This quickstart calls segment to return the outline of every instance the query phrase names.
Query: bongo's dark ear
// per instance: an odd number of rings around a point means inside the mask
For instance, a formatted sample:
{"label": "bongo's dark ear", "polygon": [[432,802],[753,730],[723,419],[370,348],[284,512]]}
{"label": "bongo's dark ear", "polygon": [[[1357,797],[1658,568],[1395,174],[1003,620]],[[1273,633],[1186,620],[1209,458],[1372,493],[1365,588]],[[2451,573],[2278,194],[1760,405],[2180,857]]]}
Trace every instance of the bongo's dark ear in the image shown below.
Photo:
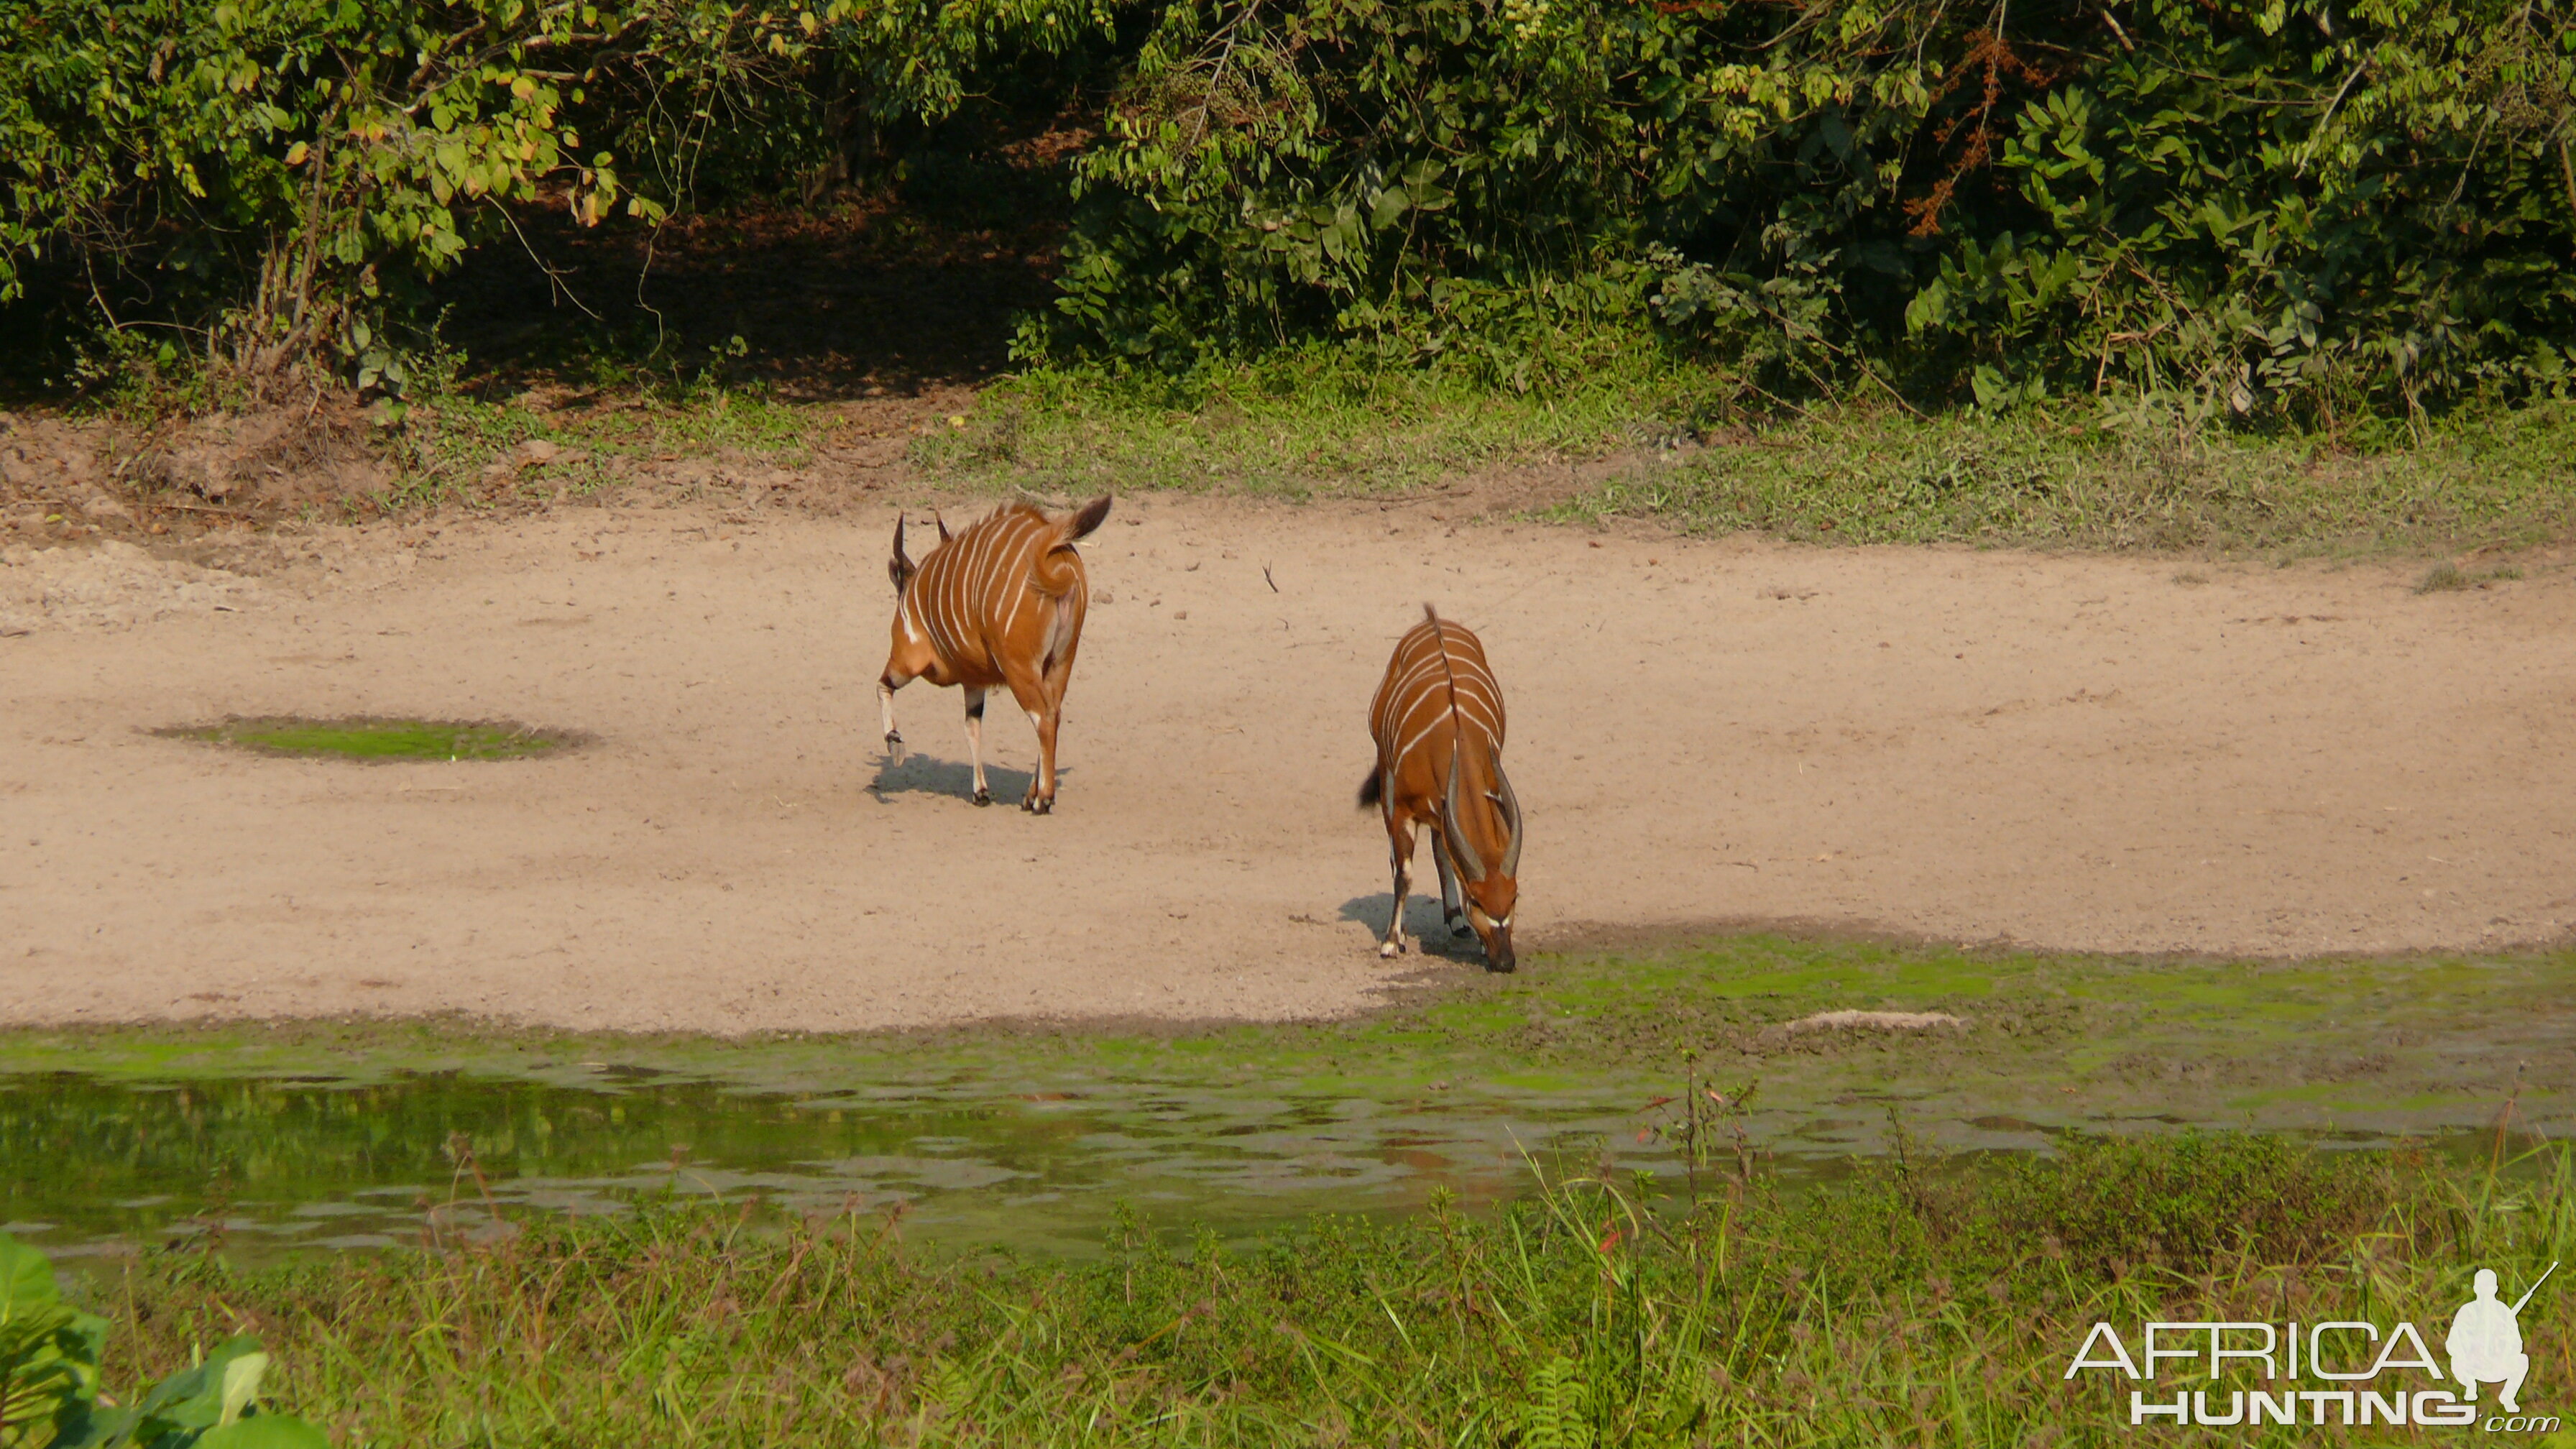
{"label": "bongo's dark ear", "polygon": [[1088,535],[1099,527],[1108,515],[1113,500],[1110,496],[1105,495],[1080,509],[1073,519],[1068,536],[1069,539],[1079,539]]}
{"label": "bongo's dark ear", "polygon": [[889,575],[898,592],[902,590],[916,569],[905,553],[904,542],[904,521],[899,514],[892,547],[892,553],[889,563]]}

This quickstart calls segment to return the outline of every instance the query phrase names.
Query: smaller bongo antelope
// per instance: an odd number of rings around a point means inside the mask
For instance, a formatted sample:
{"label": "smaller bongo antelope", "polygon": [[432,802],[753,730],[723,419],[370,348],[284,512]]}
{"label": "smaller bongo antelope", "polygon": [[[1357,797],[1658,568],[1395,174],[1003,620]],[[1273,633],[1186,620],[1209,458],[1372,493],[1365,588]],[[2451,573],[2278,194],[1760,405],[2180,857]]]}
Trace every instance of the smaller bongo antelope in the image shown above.
{"label": "smaller bongo antelope", "polygon": [[1027,503],[1010,503],[953,536],[939,523],[940,542],[916,565],[904,553],[904,522],[899,516],[888,570],[899,594],[888,661],[878,685],[885,740],[892,763],[900,764],[905,750],[891,708],[894,692],[915,677],[963,688],[976,805],[991,801],[981,754],[981,727],[987,690],[1007,686],[1037,732],[1041,760],[1021,803],[1024,811],[1049,814],[1056,795],[1056,747],[1062,707],[1087,607],[1087,575],[1073,543],[1098,528],[1112,506],[1107,495],[1071,514],[1050,515]]}
{"label": "smaller bongo antelope", "polygon": [[1516,873],[1523,837],[1521,813],[1500,759],[1505,732],[1503,700],[1476,635],[1425,606],[1425,618],[1399,640],[1373,702],[1370,723],[1379,761],[1358,792],[1361,807],[1379,806],[1391,842],[1394,904],[1379,954],[1390,958],[1404,951],[1402,927],[1418,825],[1430,825],[1446,923],[1454,935],[1471,926],[1483,945],[1489,971],[1509,973],[1517,965],[1509,934],[1517,897]]}

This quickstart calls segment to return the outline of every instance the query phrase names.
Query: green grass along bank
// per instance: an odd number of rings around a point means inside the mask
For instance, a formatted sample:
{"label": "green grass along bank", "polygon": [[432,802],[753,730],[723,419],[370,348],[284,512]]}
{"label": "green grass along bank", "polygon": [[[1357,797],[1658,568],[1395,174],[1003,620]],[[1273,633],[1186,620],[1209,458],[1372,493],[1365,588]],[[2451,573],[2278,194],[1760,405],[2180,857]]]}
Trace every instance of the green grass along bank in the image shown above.
{"label": "green grass along bank", "polygon": [[[1550,395],[1513,395],[1430,372],[1380,371],[1321,356],[1208,369],[1183,381],[1037,369],[986,388],[966,410],[932,419],[906,447],[910,487],[919,490],[1065,495],[1146,489],[1288,498],[1412,495],[1461,483],[1491,484],[1534,516],[1583,525],[1623,518],[1700,534],[1754,531],[1811,543],[1935,543],[2306,557],[2358,553],[2424,554],[2540,545],[2565,536],[2576,511],[2576,405],[2545,403],[2344,438],[2112,427],[2090,413],[1915,416],[1867,399],[1721,423],[1692,393],[1715,380],[1650,358],[1615,363]],[[618,455],[705,445],[805,465],[832,445],[830,413],[752,396],[689,404],[706,417],[561,423],[503,405],[440,403],[420,422],[402,492],[412,500],[477,497],[491,460],[532,438],[552,442],[575,459],[561,468],[513,470],[509,486],[530,499],[580,496],[614,485]]]}
{"label": "green grass along bank", "polygon": [[[783,1218],[752,1201],[591,1219],[529,1218],[482,1242],[241,1271],[216,1254],[156,1254],[88,1267],[72,1297],[108,1321],[106,1382],[144,1383],[246,1333],[276,1358],[262,1394],[350,1446],[486,1444],[1570,1445],[2133,1444],[2132,1392],[2282,1390],[2241,1359],[2218,1381],[2167,1361],[2153,1384],[2112,1371],[2067,1374],[2103,1322],[2135,1348],[2145,1322],[2408,1325],[2435,1345],[2480,1266],[2518,1292],[2576,1252],[2576,1166],[2564,1149],[2462,1168],[2412,1154],[2324,1153],[2259,1134],[2181,1135],[2126,1141],[2074,1138],[2059,1153],[1965,1174],[1909,1153],[1841,1183],[1783,1195],[1761,1175],[1717,1174],[1696,1198],[1650,1205],[1618,1182],[1574,1177],[1492,1215],[1444,1207],[1395,1223],[1322,1218],[1263,1244],[1231,1248],[1119,1224],[1091,1262],[916,1249],[893,1221],[852,1213]],[[2576,1390],[2576,1295],[2543,1289],[2519,1320],[2532,1367],[2521,1398],[2537,1426]],[[2386,1430],[2348,1428],[2328,1422],[2231,1432],[2231,1444],[2387,1443]],[[2364,1387],[2447,1394],[2455,1383],[2395,1366]]]}

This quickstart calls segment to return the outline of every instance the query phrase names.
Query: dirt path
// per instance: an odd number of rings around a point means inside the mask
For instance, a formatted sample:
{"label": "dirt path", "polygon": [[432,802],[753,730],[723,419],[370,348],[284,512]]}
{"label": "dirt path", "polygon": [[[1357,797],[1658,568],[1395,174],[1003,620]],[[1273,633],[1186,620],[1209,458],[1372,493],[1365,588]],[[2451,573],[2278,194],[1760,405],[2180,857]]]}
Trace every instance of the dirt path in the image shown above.
{"label": "dirt path", "polygon": [[[1537,947],[1597,929],[1787,919],[2072,948],[2293,954],[2557,939],[2576,918],[2575,588],[2564,568],[2470,592],[2414,596],[2395,570],[2194,566],[2209,583],[2179,584],[2173,561],[1701,543],[1443,520],[1444,504],[1287,506],[1126,498],[1087,551],[1098,595],[1068,710],[1062,804],[1051,820],[967,804],[958,696],[916,684],[897,701],[916,759],[881,774],[872,684],[886,648],[885,517],[752,519],[637,505],[281,542],[260,577],[111,555],[12,553],[1,580],[0,689],[0,1022],[432,1011],[625,1029],[859,1028],[1006,1015],[1295,1016],[1360,1008],[1423,958],[1381,965],[1367,944],[1387,890],[1381,832],[1351,801],[1370,754],[1361,717],[1386,650],[1428,597],[1482,632],[1510,696],[1513,774],[1531,822],[1520,934]],[[140,732],[231,713],[495,715],[593,732],[597,747],[545,762],[370,767],[249,757]],[[995,713],[996,794],[1015,800],[1034,744],[1008,710]]]}

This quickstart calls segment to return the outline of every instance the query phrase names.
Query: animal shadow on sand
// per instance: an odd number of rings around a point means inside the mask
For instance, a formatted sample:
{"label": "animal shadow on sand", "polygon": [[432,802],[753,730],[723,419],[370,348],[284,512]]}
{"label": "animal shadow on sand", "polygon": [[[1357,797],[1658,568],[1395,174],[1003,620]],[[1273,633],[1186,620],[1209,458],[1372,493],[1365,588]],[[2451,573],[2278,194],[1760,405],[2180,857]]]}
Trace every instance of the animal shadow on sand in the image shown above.
{"label": "animal shadow on sand", "polygon": [[[1435,896],[1427,897],[1417,892],[1409,896],[1404,923],[1408,949],[1447,961],[1482,967],[1485,960],[1481,943],[1471,931],[1454,937],[1443,921],[1441,901]],[[1383,934],[1388,917],[1390,893],[1383,892],[1347,900],[1340,909],[1340,919],[1365,924],[1374,939]]]}
{"label": "animal shadow on sand", "polygon": [[[974,797],[972,764],[911,752],[901,765],[888,765],[880,758],[876,775],[867,788],[881,799],[899,793],[928,793],[969,801]],[[1016,806],[1024,798],[1033,777],[1032,772],[1001,767],[986,763],[987,784],[994,806]],[[1058,765],[1059,782],[1070,778],[1074,772],[1070,767]]]}

